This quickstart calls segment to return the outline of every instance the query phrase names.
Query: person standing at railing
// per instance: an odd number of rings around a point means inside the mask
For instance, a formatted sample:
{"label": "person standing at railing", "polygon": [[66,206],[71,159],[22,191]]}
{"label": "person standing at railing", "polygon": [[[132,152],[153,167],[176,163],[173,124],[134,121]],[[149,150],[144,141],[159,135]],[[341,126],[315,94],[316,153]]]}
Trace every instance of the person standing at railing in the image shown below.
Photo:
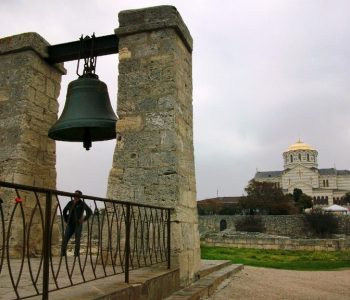
{"label": "person standing at railing", "polygon": [[76,189],[75,195],[71,201],[64,207],[63,212],[63,218],[67,225],[62,243],[61,251],[61,255],[64,256],[66,255],[67,245],[72,235],[75,234],[75,248],[74,255],[79,257],[80,246],[80,242],[82,230],[82,224],[90,218],[92,211],[88,205],[83,201],[81,199],[82,192]]}

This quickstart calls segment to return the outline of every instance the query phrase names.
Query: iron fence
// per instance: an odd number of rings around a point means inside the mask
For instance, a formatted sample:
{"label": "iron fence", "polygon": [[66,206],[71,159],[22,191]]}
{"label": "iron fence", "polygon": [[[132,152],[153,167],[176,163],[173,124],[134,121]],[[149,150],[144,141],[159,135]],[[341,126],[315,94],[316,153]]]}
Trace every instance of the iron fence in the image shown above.
{"label": "iron fence", "polygon": [[121,273],[125,273],[125,282],[129,282],[129,271],[140,268],[166,262],[170,269],[170,221],[171,209],[167,208],[82,195],[81,199],[92,211],[91,217],[84,213],[85,222],[82,226],[81,235],[72,237],[63,251],[63,245],[67,228],[67,223],[63,216],[64,207],[77,194],[60,191],[33,187],[4,182],[0,182],[0,298],[13,299],[24,299],[40,295],[47,300],[50,292]]}

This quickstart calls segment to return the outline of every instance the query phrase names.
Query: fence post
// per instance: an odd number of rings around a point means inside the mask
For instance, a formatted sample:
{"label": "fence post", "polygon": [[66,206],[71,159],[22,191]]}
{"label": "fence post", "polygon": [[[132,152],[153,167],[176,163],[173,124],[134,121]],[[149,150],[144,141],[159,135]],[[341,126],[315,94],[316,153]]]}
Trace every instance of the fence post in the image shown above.
{"label": "fence post", "polygon": [[125,226],[126,230],[125,247],[125,283],[129,283],[129,269],[130,251],[130,229],[131,225],[130,218],[130,204],[126,204],[126,213]]}
{"label": "fence post", "polygon": [[171,219],[170,221],[171,215],[171,211],[169,208],[167,211],[167,246],[168,250],[167,255],[168,253],[167,262],[168,263],[167,266],[169,270],[171,266]]}
{"label": "fence post", "polygon": [[43,292],[42,299],[46,300],[48,299],[49,285],[49,269],[51,246],[51,238],[50,234],[51,220],[51,215],[52,197],[52,193],[53,192],[50,191],[46,192],[46,200],[45,221],[45,225],[43,239]]}

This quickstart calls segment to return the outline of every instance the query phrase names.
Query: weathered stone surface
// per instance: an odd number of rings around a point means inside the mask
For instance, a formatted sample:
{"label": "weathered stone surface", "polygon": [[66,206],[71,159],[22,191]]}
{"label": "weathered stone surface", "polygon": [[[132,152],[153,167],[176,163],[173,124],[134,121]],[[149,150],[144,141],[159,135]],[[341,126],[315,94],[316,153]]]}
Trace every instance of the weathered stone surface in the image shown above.
{"label": "weathered stone surface", "polygon": [[0,101],[5,101],[9,100],[10,94],[10,90],[8,88],[4,87],[0,90]]}
{"label": "weathered stone surface", "polygon": [[160,205],[175,208],[172,217],[172,256],[175,263],[179,264],[181,281],[184,286],[193,280],[199,268],[200,255],[198,225],[196,205],[196,196],[192,125],[192,72],[191,63],[192,39],[176,8],[169,6],[160,6],[138,10],[124,11],[119,14],[119,28],[115,30],[119,38],[119,47],[121,51],[119,55],[118,100],[118,115],[120,119],[117,125],[118,138],[108,185],[108,197],[123,200],[135,201],[147,204]]}
{"label": "weathered stone surface", "polygon": [[253,232],[236,232],[228,229],[219,233],[206,234],[201,240],[201,244],[207,246],[225,247],[234,248],[272,249],[289,250],[320,251],[346,251],[350,249],[350,240],[348,236],[330,238],[326,239],[314,239],[316,238],[309,239],[293,238],[281,236],[277,236]]}
{"label": "weathered stone surface", "polygon": [[[56,189],[56,172],[55,143],[47,137],[47,133],[49,129],[57,119],[58,104],[57,99],[60,89],[61,75],[66,72],[62,64],[51,66],[46,63],[44,59],[47,55],[47,48],[48,44],[42,37],[35,33],[26,33],[0,39],[0,64],[1,68],[0,87],[0,180],[22,184]],[[31,217],[31,213],[37,200],[29,198],[24,203],[25,226],[18,221],[14,220],[10,246],[13,255],[16,255],[16,250],[20,252],[23,245],[19,237],[22,227],[26,228]],[[38,220],[34,219],[31,229],[38,232],[30,235],[38,239],[29,242],[29,253],[41,251],[40,240],[42,236],[41,225]],[[13,203],[3,203],[5,222],[8,222],[9,211],[13,209]],[[45,200],[42,204],[42,209],[45,209]]]}
{"label": "weathered stone surface", "polygon": [[[163,32],[168,28],[175,28],[179,36],[182,40],[182,42],[189,50],[191,53],[193,40],[186,26],[176,8],[172,6],[157,6],[152,8],[131,10],[123,11],[119,13],[119,21],[120,27],[114,31],[120,36],[124,35],[126,36],[141,32],[154,32],[151,36],[152,40],[160,41],[165,36],[167,32]],[[141,44],[146,41],[140,40]]]}
{"label": "weathered stone surface", "polygon": [[[21,52],[32,51],[37,54],[41,58],[47,58],[48,56],[47,46],[50,44],[42,37],[38,34],[34,32],[28,32],[20,34],[3,38],[0,41],[0,55],[4,55],[10,53],[15,56],[16,52]],[[28,56],[20,56],[20,59],[17,59],[17,64],[22,65],[26,62],[32,65]],[[59,71],[61,75],[66,73],[66,71],[63,67],[63,64],[57,64],[54,66],[57,70],[55,72]],[[38,64],[42,65],[47,65],[46,62],[42,61],[43,62],[34,64],[34,67],[39,68]],[[11,55],[7,60],[7,62],[12,59]],[[60,77],[56,79],[60,79]]]}
{"label": "weathered stone surface", "polygon": [[140,131],[142,130],[144,126],[144,122],[141,116],[137,115],[138,116],[129,116],[125,117],[118,122],[118,129],[121,131]]}
{"label": "weathered stone surface", "polygon": [[[303,215],[263,215],[261,217],[265,231],[268,234],[283,236],[288,236],[294,238],[308,237],[312,236],[312,232],[308,226]],[[199,230],[202,235],[208,232],[220,232],[220,222],[224,220],[226,223],[228,229],[235,230],[235,223],[244,216],[241,215],[201,215],[199,218]],[[343,234],[350,235],[350,215],[337,215],[336,218],[338,222],[338,233]]]}

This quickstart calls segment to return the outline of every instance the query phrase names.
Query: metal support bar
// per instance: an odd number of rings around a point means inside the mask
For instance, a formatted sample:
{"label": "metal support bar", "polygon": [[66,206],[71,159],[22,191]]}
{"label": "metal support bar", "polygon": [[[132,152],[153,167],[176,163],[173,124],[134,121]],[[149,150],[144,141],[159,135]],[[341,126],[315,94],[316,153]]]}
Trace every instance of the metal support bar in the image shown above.
{"label": "metal support bar", "polygon": [[171,211],[169,208],[167,211],[167,246],[168,250],[167,255],[168,253],[167,262],[167,266],[169,270],[171,266]]}
{"label": "metal support bar", "polygon": [[44,245],[43,250],[43,291],[42,298],[43,300],[47,300],[48,299],[49,287],[49,273],[50,269],[49,268],[50,264],[51,240],[50,230],[51,224],[51,215],[52,197],[52,193],[47,191],[46,196],[45,221],[44,235],[43,242]]}
{"label": "metal support bar", "polygon": [[[67,61],[77,60],[91,56],[91,51],[85,51],[84,53],[80,53],[81,49],[80,41],[74,41],[76,42],[71,42],[49,46],[48,47],[48,52],[49,56],[47,60],[50,64],[59,63]],[[94,56],[100,56],[118,53],[118,47],[119,41],[118,37],[114,34],[108,35],[94,38]],[[85,49],[91,49],[91,44],[92,40],[91,38],[84,41],[86,46]]]}
{"label": "metal support bar", "polygon": [[[74,197],[76,193],[67,192],[56,190],[45,188],[41,188],[25,185],[12,183],[1,181],[0,182],[0,187],[5,187],[10,188],[19,189],[27,191],[34,191],[42,193],[45,193],[50,192],[57,195],[61,196]],[[86,200],[93,200],[102,201],[108,203],[130,204],[134,206],[140,207],[155,208],[160,208],[160,207],[153,205],[149,205],[137,203],[126,201],[121,201],[113,199],[107,199],[99,197],[92,196],[86,195],[81,195],[81,198],[83,198]]]}
{"label": "metal support bar", "polygon": [[130,204],[127,204],[126,209],[126,213],[125,226],[126,230],[125,247],[125,265],[124,269],[125,275],[125,283],[129,283],[129,271],[130,251],[130,229],[131,225],[130,214]]}

